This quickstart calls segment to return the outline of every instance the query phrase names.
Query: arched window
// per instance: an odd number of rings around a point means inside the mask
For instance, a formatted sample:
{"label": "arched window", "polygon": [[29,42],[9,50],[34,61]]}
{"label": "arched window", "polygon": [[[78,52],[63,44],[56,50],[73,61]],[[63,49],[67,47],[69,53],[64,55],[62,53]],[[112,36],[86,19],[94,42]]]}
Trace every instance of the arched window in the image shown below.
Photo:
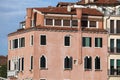
{"label": "arched window", "polygon": [[67,69],[72,69],[72,57],[69,58],[67,55],[66,58],[64,60],[64,68]]}
{"label": "arched window", "polygon": [[92,69],[92,58],[87,56],[84,58],[84,68],[87,69]]}
{"label": "arched window", "polygon": [[46,68],[46,59],[43,55],[40,59],[40,68]]}
{"label": "arched window", "polygon": [[95,69],[100,69],[100,58],[97,56],[95,59]]}

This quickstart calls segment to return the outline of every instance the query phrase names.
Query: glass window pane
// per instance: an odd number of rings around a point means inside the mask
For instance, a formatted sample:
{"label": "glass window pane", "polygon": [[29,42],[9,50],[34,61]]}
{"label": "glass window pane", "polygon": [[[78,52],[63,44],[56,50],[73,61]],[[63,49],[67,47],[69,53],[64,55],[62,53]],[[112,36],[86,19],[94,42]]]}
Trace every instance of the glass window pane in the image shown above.
{"label": "glass window pane", "polygon": [[63,26],[70,26],[70,20],[63,20]]}
{"label": "glass window pane", "polygon": [[96,21],[90,21],[90,27],[96,27]]}

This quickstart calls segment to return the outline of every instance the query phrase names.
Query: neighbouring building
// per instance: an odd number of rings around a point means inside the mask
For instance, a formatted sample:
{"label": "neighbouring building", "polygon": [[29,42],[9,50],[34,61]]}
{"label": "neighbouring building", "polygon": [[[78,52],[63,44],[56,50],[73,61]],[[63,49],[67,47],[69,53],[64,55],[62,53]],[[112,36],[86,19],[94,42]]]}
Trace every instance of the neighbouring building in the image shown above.
{"label": "neighbouring building", "polygon": [[104,29],[105,29],[109,32],[108,41],[108,54],[109,52],[108,61],[108,70],[109,80],[120,80],[120,0],[80,0],[82,1],[78,1],[76,5],[73,6],[77,7],[88,8],[88,7],[93,9],[97,9],[98,10],[104,14]]}
{"label": "neighbouring building", "polygon": [[27,8],[27,11],[26,20],[20,23],[21,24],[21,28],[16,31],[9,34],[8,35],[8,79],[13,80],[81,80],[106,80],[108,79],[107,68],[108,59],[107,61],[108,53],[108,33],[104,28],[104,17],[103,13],[102,13],[96,9],[86,8],[76,8],[67,4],[66,3],[67,7],[63,5],[62,7],[60,3],[57,7],[53,7],[35,8]]}

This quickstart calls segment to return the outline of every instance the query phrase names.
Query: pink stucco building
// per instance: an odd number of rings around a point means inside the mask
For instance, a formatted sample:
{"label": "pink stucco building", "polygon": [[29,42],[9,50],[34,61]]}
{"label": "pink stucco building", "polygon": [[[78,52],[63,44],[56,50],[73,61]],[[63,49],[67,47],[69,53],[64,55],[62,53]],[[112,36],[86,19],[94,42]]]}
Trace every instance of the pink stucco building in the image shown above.
{"label": "pink stucco building", "polygon": [[28,8],[27,11],[26,21],[20,23],[21,25],[21,29],[19,29],[15,32],[8,34],[8,78],[11,80],[107,80],[107,58],[108,54],[107,49],[107,31],[103,29],[103,14],[95,9],[85,8],[75,8],[71,6],[67,6],[67,7],[58,5],[60,6],[55,7],[33,8]]}

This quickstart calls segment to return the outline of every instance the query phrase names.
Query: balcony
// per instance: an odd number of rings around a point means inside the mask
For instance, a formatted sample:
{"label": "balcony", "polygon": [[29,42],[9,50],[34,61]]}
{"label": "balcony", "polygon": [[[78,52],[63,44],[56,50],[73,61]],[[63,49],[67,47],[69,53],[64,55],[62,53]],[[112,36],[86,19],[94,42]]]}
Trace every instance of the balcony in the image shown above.
{"label": "balcony", "polygon": [[108,52],[111,54],[120,54],[120,48],[108,48]]}
{"label": "balcony", "polygon": [[115,77],[115,76],[119,77],[118,76],[120,77],[120,69],[112,69],[108,70],[108,75],[111,76]]}
{"label": "balcony", "polygon": [[7,72],[7,76],[9,77],[13,77],[17,78],[18,74],[18,71],[16,70],[11,70]]}

